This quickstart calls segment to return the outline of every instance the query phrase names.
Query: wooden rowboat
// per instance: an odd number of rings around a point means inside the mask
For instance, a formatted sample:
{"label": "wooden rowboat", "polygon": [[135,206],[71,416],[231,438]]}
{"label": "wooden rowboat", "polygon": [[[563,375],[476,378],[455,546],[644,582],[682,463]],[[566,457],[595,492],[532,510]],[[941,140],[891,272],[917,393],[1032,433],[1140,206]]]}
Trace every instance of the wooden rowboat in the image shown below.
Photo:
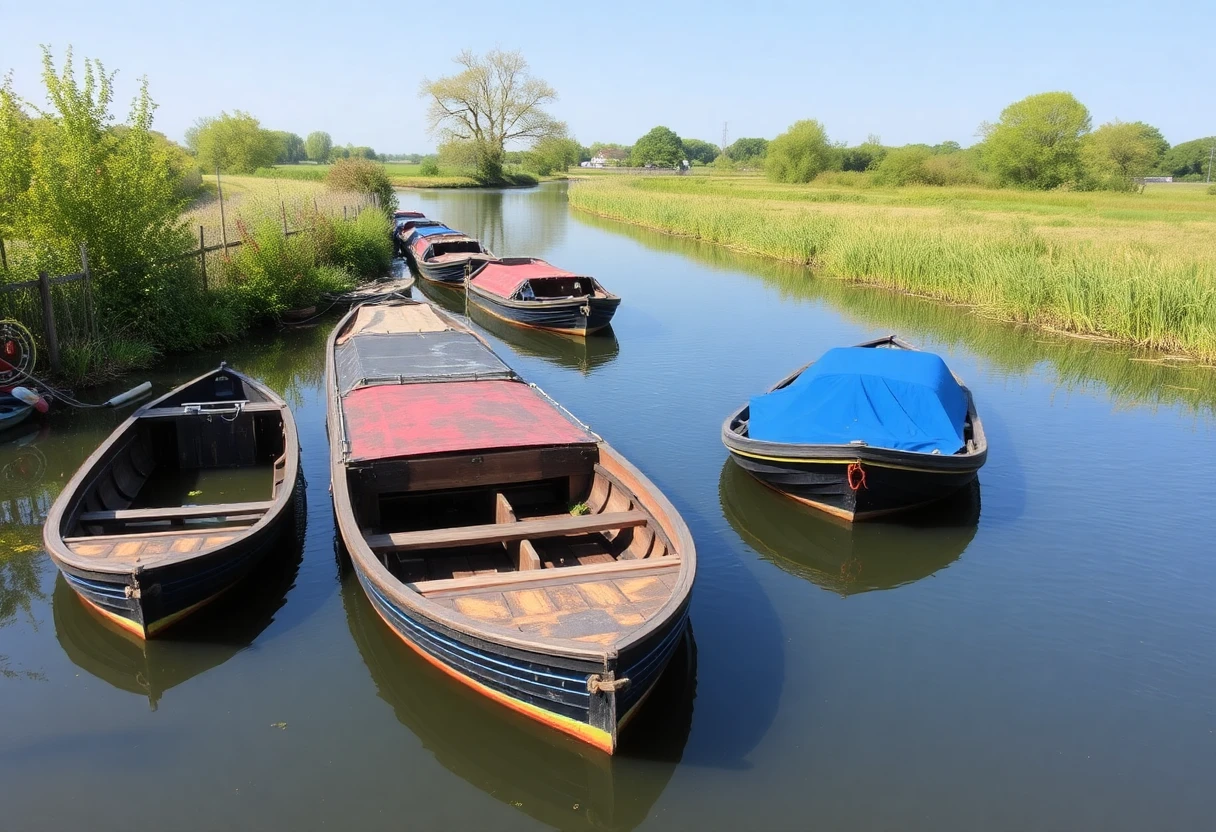
{"label": "wooden rowboat", "polygon": [[473,332],[430,305],[408,301],[362,306],[345,316],[331,336],[326,355],[332,489],[338,530],[358,579],[377,613],[402,640],[432,664],[490,699],[612,754],[621,730],[644,701],[683,638],[696,563],[693,541],[681,517],[652,483],[606,443],[517,376]]}
{"label": "wooden rowboat", "polygon": [[[43,529],[44,546],[73,590],[103,616],[143,638],[155,635],[230,589],[280,543],[304,497],[296,426],[287,404],[267,387],[222,365],[137,410],[85,461],[52,505]],[[224,501],[235,492],[241,501]]]}
{"label": "wooden rowboat", "polygon": [[21,401],[8,393],[0,395],[0,431],[6,430],[22,423],[31,415],[34,410],[33,406]]}
{"label": "wooden rowboat", "polygon": [[[969,389],[932,354],[922,352],[893,335],[856,345],[865,351],[904,351],[936,361],[952,391],[921,390],[925,398],[940,392],[952,393],[957,406],[956,447],[945,452],[901,449],[859,440],[803,442],[775,441],[755,437],[753,429],[755,399],[727,417],[722,427],[722,441],[736,462],[762,483],[790,497],[849,521],[869,519],[928,505],[952,495],[974,481],[987,456],[987,441]],[[790,388],[817,363],[812,362],[779,381],[766,395]],[[839,433],[846,433],[865,413],[846,412]],[[893,409],[902,416],[908,411],[892,400]],[[872,401],[863,403],[868,413]]]}
{"label": "wooden rowboat", "polygon": [[569,335],[583,336],[601,330],[609,325],[621,301],[619,297],[605,290],[594,278],[561,270],[540,259],[532,258],[504,258],[483,263],[472,271],[467,282],[469,301],[490,314],[516,326],[547,330]]}
{"label": "wooden rowboat", "polygon": [[448,285],[462,289],[466,273],[466,266],[470,270],[493,258],[493,254],[477,240],[462,233],[440,226],[414,229],[412,238],[408,248],[409,256],[420,277],[430,282]]}

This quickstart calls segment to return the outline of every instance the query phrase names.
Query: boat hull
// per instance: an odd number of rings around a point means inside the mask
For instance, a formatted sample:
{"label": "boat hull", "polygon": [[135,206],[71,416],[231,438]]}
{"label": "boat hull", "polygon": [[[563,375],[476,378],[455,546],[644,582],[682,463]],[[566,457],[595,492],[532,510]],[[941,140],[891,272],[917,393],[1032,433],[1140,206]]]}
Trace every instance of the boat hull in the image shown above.
{"label": "boat hull", "polygon": [[[457,681],[520,714],[610,753],[615,750],[620,729],[631,719],[656,684],[681,642],[687,627],[687,606],[647,638],[616,659],[605,664],[519,650],[444,626],[421,613],[396,604],[352,558],[355,573],[369,601],[386,625],[421,657]],[[591,691],[593,679],[607,676],[631,679],[623,689]]]}
{"label": "boat hull", "polygon": [[301,474],[296,480],[292,500],[284,510],[262,527],[239,539],[232,544],[200,557],[125,574],[82,569],[52,556],[70,588],[94,610],[114,623],[143,638],[151,638],[210,603],[235,586],[287,540],[297,518],[303,514],[304,482]]}
{"label": "boat hull", "polygon": [[480,262],[490,258],[489,254],[480,256],[474,256],[444,263],[436,263],[414,257],[414,265],[420,277],[430,282],[453,286],[462,289],[466,273],[466,266],[476,267]]}
{"label": "boat hull", "polygon": [[502,298],[487,292],[479,291],[475,287],[470,290],[470,300],[484,311],[513,325],[573,335],[586,335],[601,330],[609,325],[620,303],[620,298],[581,298],[558,301],[519,301]]}

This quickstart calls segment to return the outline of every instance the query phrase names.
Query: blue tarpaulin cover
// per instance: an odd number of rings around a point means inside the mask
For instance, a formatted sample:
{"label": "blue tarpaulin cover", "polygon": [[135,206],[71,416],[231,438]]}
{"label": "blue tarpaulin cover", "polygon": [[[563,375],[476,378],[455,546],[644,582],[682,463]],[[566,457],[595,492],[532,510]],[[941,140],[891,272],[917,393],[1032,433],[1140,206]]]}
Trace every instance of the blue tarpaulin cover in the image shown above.
{"label": "blue tarpaulin cover", "polygon": [[445,226],[427,226],[425,227],[416,227],[415,231],[418,236],[427,237],[437,235],[461,233]]}
{"label": "blue tarpaulin cover", "polygon": [[941,358],[933,353],[895,349],[851,347],[831,349],[787,387],[751,399],[748,435],[755,440],[798,444],[847,444],[858,439],[870,446],[925,453],[953,454],[963,448],[967,403],[965,394]]}

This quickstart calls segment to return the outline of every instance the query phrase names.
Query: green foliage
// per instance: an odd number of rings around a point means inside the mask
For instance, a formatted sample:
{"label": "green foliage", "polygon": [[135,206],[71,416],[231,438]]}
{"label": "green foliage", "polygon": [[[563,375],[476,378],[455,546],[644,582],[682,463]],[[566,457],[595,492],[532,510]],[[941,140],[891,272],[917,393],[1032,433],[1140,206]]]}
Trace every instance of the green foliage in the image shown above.
{"label": "green foliage", "polygon": [[272,131],[279,146],[277,155],[275,159],[275,164],[297,164],[307,158],[304,140],[299,135],[285,131]]}
{"label": "green foliage", "polygon": [[322,131],[313,131],[305,140],[305,151],[308,159],[318,163],[325,163],[329,161],[333,143],[329,133]]}
{"label": "green foliage", "polygon": [[680,163],[684,157],[683,143],[675,132],[664,126],[657,126],[643,136],[633,145],[631,153],[631,164],[636,167],[651,165],[662,167],[674,167]]}
{"label": "green foliage", "polygon": [[694,163],[711,164],[721,154],[721,150],[714,144],[698,139],[682,139],[684,157]]}
{"label": "green foliage", "polygon": [[621,165],[628,164],[631,154],[631,148],[621,144],[594,142],[588,150],[588,160],[597,156],[601,157],[606,160],[604,164]]}
{"label": "green foliage", "polygon": [[1206,190],[1207,195],[1216,196],[1216,185],[1209,185]]}
{"label": "green foliage", "polygon": [[936,155],[943,155],[957,153],[961,151],[961,145],[955,141],[945,141],[931,147],[931,151]]}
{"label": "green foliage", "polygon": [[876,136],[871,136],[863,143],[855,147],[845,148],[841,151],[841,171],[865,171],[877,168],[887,154],[888,149],[884,147]]}
{"label": "green foliage", "polygon": [[284,311],[314,305],[319,297],[314,240],[308,233],[285,237],[281,226],[271,218],[264,218],[251,227],[242,220],[237,222],[243,245],[232,251],[226,262],[225,272],[228,285],[234,287],[252,322],[264,322],[276,319]]}
{"label": "green foliage", "polygon": [[388,218],[382,213],[372,210],[362,210],[354,221],[333,223],[333,246],[325,259],[357,277],[377,278],[388,274],[393,256],[393,249]]}
{"label": "green foliage", "polygon": [[742,164],[755,163],[763,160],[766,156],[769,143],[767,139],[761,138],[740,138],[724,149],[724,153],[731,161]]}
{"label": "green foliage", "polygon": [[327,173],[327,168],[309,165],[294,165],[282,167],[266,167],[258,168],[254,173],[256,177],[286,179],[304,181],[323,181]]}
{"label": "green foliage", "polygon": [[571,166],[578,164],[582,148],[576,140],[562,137],[546,137],[536,142],[531,150],[524,154],[523,163],[524,167],[542,176],[546,176],[556,171],[564,172]]}
{"label": "green foliage", "polygon": [[805,183],[810,181],[823,171],[838,167],[837,152],[830,144],[822,124],[815,120],[802,120],[795,123],[785,132],[769,143],[765,160],[765,173],[770,180],[778,182]]}
{"label": "green foliage", "polygon": [[239,110],[230,115],[224,111],[217,117],[200,118],[187,133],[187,141],[196,154],[199,167],[205,172],[214,172],[217,168],[225,173],[243,174],[254,172],[257,168],[272,165],[281,150],[280,139],[273,132],[262,129],[258,120],[248,113]]}
{"label": "green foliage", "polygon": [[1179,179],[1193,178],[1198,180],[1208,173],[1213,145],[1216,145],[1216,135],[1178,144],[1168,150],[1164,155],[1160,164],[1161,172]]}
{"label": "green foliage", "polygon": [[925,182],[924,164],[934,155],[928,147],[921,145],[911,145],[890,150],[875,170],[874,179],[876,184],[891,186],[901,186]]}
{"label": "green foliage", "polygon": [[997,123],[983,126],[982,160],[1001,184],[1040,189],[1048,189],[1083,180],[1082,152],[1083,138],[1090,132],[1091,122],[1089,112],[1072,94],[1065,92],[1049,92],[1030,96],[1006,107]]}
{"label": "green foliage", "polygon": [[440,173],[440,169],[438,161],[435,157],[427,157],[421,161],[419,173],[421,176],[432,177],[437,177]]}
{"label": "green foliage", "polygon": [[1164,151],[1161,146],[1160,132],[1143,122],[1126,123],[1116,120],[1102,126],[1087,136],[1083,148],[1085,161],[1090,173],[1099,183],[1116,190],[1126,190],[1132,187],[1134,178],[1145,176],[1159,165]]}
{"label": "green foliage", "polygon": [[334,164],[326,174],[325,182],[328,187],[334,190],[355,192],[375,197],[379,207],[387,215],[391,215],[397,204],[393,191],[392,184],[382,164],[364,159],[353,158],[341,160]]}

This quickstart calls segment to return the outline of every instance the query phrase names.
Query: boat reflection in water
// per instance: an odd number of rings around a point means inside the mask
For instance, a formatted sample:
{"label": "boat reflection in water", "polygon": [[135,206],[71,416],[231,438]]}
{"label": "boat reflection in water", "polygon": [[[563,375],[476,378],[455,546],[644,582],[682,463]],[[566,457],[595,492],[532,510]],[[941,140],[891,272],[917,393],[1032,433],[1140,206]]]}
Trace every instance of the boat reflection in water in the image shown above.
{"label": "boat reflection in water", "polygon": [[249,645],[273,622],[297,576],[302,559],[302,518],[291,546],[269,555],[246,579],[173,630],[171,637],[144,641],[89,609],[59,574],[56,579],[52,603],[56,637],[68,658],[78,667],[118,689],[146,697],[152,710],[156,710],[165,692],[227,661]]}
{"label": "boat reflection in water", "polygon": [[447,677],[410,650],[379,618],[346,565],[342,595],[350,631],[381,698],[392,707],[399,721],[419,738],[440,764],[467,782],[545,824],[562,829],[629,830],[643,822],[666,787],[683,753],[691,726],[696,684],[696,649],[690,626],[667,669],[623,737],[615,755],[608,755],[500,707]]}
{"label": "boat reflection in water", "polygon": [[597,368],[610,364],[618,357],[619,343],[610,326],[586,336],[568,336],[553,332],[510,325],[470,303],[466,311],[465,293],[448,287],[423,282],[421,286],[423,295],[441,308],[459,315],[465,315],[479,327],[505,342],[521,354],[536,357],[558,366],[578,370],[586,376]]}
{"label": "boat reflection in water", "polygon": [[764,558],[790,573],[845,596],[873,590],[891,589],[922,579],[950,565],[962,555],[976,533],[980,512],[980,486],[978,480],[940,503],[892,519],[854,525],[795,502],[759,483],[729,458],[722,468],[719,490],[723,514],[737,533]]}

